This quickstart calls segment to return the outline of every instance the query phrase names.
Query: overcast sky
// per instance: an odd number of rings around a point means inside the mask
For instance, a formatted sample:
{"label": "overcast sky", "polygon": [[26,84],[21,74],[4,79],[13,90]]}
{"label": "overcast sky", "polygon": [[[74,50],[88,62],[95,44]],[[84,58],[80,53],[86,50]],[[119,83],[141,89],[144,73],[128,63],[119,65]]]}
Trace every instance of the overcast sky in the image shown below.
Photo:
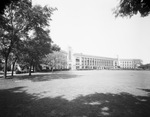
{"label": "overcast sky", "polygon": [[33,4],[47,5],[51,7],[57,7],[59,11],[55,11],[53,15],[52,14],[52,19],[50,28],[51,32],[50,35],[53,41],[57,44],[65,51],[70,45],[74,51],[74,52],[92,55],[98,56],[111,57],[117,57],[117,54],[121,58],[136,58],[142,59],[144,63],[150,63],[150,16],[142,18],[138,15],[131,18],[115,18],[113,14],[112,10],[117,4],[119,0],[33,0]]}

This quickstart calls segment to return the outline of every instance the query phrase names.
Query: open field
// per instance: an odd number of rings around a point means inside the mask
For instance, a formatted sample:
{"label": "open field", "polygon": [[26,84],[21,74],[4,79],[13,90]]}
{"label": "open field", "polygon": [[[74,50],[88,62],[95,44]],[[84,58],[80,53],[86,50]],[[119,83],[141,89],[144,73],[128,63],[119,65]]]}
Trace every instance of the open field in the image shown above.
{"label": "open field", "polygon": [[34,76],[20,75],[14,76],[14,79],[4,79],[0,78],[0,117],[47,117],[103,117],[107,116],[112,117],[150,117],[150,71],[109,71],[101,70],[99,71],[68,71],[49,73],[37,73],[32,75]]}

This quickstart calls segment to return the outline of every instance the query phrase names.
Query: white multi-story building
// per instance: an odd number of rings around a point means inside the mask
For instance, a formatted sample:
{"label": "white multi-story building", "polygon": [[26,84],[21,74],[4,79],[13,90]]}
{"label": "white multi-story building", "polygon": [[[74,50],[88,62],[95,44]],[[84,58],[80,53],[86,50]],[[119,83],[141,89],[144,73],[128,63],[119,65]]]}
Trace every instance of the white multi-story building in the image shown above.
{"label": "white multi-story building", "polygon": [[57,70],[58,69],[63,69],[78,70],[82,70],[99,69],[131,69],[135,69],[142,64],[142,60],[138,59],[123,59],[115,58],[103,57],[97,56],[87,55],[80,53],[73,53],[73,50],[69,46],[68,52],[64,51],[55,52],[51,54],[52,56],[48,58],[52,59],[52,67]]}
{"label": "white multi-story building", "polygon": [[76,54],[73,54],[74,58],[74,60],[73,60],[75,64],[73,64],[73,68],[76,69],[113,69],[114,67],[114,60],[113,58],[101,57],[97,56],[85,55],[81,53],[82,54],[78,53],[74,53]]}
{"label": "white multi-story building", "polygon": [[112,58],[96,56],[81,54],[83,53],[73,53],[71,48],[69,48],[68,55],[68,66],[69,66],[68,68],[75,70],[93,69],[119,69],[117,68],[126,69],[135,69],[142,64],[142,60],[140,59],[126,59]]}
{"label": "white multi-story building", "polygon": [[119,65],[118,66],[123,69],[135,69],[139,67],[142,63],[142,60],[140,59],[119,59]]}

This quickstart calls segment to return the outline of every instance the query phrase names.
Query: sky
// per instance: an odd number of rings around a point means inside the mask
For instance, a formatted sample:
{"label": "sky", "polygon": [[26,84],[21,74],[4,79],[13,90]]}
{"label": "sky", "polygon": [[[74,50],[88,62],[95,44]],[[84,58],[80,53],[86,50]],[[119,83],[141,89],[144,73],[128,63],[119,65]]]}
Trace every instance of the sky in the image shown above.
{"label": "sky", "polygon": [[112,10],[115,8],[119,1],[117,0],[33,0],[33,5],[38,4],[43,6],[47,5],[50,7],[57,8],[58,10],[54,12],[52,16],[51,15],[52,20],[50,23],[50,35],[53,41],[60,46],[62,50],[66,50],[69,46],[73,48],[73,52],[77,53],[81,53],[90,55],[115,58],[119,55],[119,58],[134,59],[142,59],[144,64],[150,63],[150,54],[149,52],[150,48],[149,43],[150,45],[150,16],[142,18],[139,14],[134,16],[131,18],[120,18],[122,17],[115,18]]}

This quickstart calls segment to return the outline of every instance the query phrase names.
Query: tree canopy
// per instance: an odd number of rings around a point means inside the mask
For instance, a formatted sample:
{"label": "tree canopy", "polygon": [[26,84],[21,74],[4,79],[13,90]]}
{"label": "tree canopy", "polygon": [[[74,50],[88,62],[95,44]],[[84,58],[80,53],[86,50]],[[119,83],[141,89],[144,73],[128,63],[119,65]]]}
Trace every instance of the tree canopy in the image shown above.
{"label": "tree canopy", "polygon": [[[4,12],[3,14],[0,14],[0,53],[2,56],[5,62],[4,73],[4,77],[6,77],[7,71],[7,61],[10,55],[10,54],[16,57],[19,53],[23,53],[24,58],[25,62],[27,59],[30,66],[34,63],[36,62],[42,57],[50,52],[51,52],[51,45],[52,41],[49,35],[50,30],[49,32],[48,28],[50,24],[51,16],[52,13],[55,9],[46,6],[44,7],[39,6],[41,5],[32,6],[31,4],[31,0],[20,0],[12,2],[8,5],[5,7]],[[20,49],[19,51],[17,50]]]}
{"label": "tree canopy", "polygon": [[119,4],[118,5],[114,10],[114,13],[116,17],[120,16],[122,17],[126,16],[125,17],[127,16],[132,17],[132,16],[138,14],[136,13],[140,13],[141,17],[144,17],[149,15],[150,13],[150,1],[148,0],[120,0]]}
{"label": "tree canopy", "polygon": [[28,14],[30,11],[31,6],[31,2],[28,0],[21,0],[17,2],[11,2],[4,10],[4,14],[0,14],[0,52],[3,57],[5,61],[4,73],[4,77],[6,77],[7,71],[7,61],[9,57],[10,54],[17,43],[28,31],[27,28],[29,24],[30,21],[28,19]]}
{"label": "tree canopy", "polygon": [[3,14],[4,12],[4,10],[6,7],[7,6],[10,4],[12,3],[10,2],[16,2],[20,0],[1,0],[0,5],[0,14]]}

